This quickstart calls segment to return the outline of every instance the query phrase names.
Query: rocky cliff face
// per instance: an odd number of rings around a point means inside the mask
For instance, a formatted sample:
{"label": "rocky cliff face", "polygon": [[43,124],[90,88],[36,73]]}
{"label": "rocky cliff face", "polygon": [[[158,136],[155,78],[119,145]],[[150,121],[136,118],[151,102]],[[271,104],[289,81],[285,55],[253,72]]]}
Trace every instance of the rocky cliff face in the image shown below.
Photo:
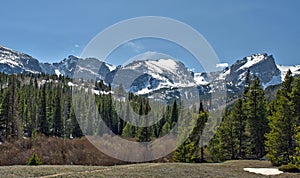
{"label": "rocky cliff face", "polygon": [[225,79],[228,82],[232,82],[236,87],[243,85],[243,81],[244,81],[247,70],[250,70],[250,73],[255,75],[259,77],[264,85],[271,81],[274,77],[278,77],[281,75],[281,71],[276,67],[275,61],[272,55],[262,54],[254,54],[256,55],[249,56],[239,60],[230,67],[229,72]]}

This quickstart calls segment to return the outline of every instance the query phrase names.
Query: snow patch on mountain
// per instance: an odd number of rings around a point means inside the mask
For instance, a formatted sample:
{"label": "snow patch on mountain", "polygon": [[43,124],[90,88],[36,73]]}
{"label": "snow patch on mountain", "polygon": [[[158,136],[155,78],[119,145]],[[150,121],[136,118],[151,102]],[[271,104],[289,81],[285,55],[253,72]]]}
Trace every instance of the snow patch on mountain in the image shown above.
{"label": "snow patch on mountain", "polygon": [[162,69],[162,68],[169,71],[169,72],[176,71],[176,70],[178,67],[177,62],[171,59],[159,59],[161,60],[157,60],[155,61],[151,60],[147,61],[147,63],[152,69],[153,70],[157,70],[157,72],[163,72],[159,70]]}
{"label": "snow patch on mountain", "polygon": [[216,79],[221,80],[225,80],[226,78],[230,73],[230,69],[228,68],[225,69],[220,73],[218,78]]}
{"label": "snow patch on mountain", "polygon": [[106,63],[106,65],[109,69],[111,71],[115,70],[117,67],[111,64]]}
{"label": "snow patch on mountain", "polygon": [[249,68],[254,65],[259,63],[263,60],[267,58],[266,54],[256,54],[246,57],[247,61],[244,65],[239,68],[239,70],[246,69],[244,68]]}
{"label": "snow patch on mountain", "polygon": [[138,95],[143,95],[147,94],[151,92],[154,92],[148,88],[144,88],[140,90],[134,93]]}
{"label": "snow patch on mountain", "polygon": [[151,71],[155,71],[157,73],[162,73],[166,71],[173,73],[177,71],[176,70],[178,67],[178,62],[171,59],[161,59],[157,60],[149,60],[141,61],[143,60],[137,61],[135,61],[124,67],[125,68],[134,70],[138,70],[141,68],[143,68],[145,70]]}
{"label": "snow patch on mountain", "polygon": [[277,67],[281,72],[281,80],[284,81],[285,76],[288,70],[291,70],[292,74],[295,75],[300,75],[300,65],[289,66],[277,65]]}
{"label": "snow patch on mountain", "polygon": [[203,73],[195,73],[194,76],[195,83],[198,85],[208,85],[209,83],[206,79],[202,74]]}
{"label": "snow patch on mountain", "polygon": [[61,72],[57,69],[55,69],[55,74],[58,76],[62,75],[61,74]]}

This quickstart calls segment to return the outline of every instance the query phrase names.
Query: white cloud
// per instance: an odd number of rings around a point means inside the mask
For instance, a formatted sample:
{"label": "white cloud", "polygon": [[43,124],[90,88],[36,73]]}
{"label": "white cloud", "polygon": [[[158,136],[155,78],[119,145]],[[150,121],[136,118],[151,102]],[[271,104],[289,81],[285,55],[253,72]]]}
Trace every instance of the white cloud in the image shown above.
{"label": "white cloud", "polygon": [[77,44],[74,45],[75,48],[79,48],[80,46]]}
{"label": "white cloud", "polygon": [[227,63],[220,63],[215,65],[217,66],[215,67],[220,68],[225,68],[229,66],[229,64]]}
{"label": "white cloud", "polygon": [[124,44],[125,46],[130,48],[134,50],[136,52],[140,52],[144,49],[143,45],[135,42],[130,41]]}

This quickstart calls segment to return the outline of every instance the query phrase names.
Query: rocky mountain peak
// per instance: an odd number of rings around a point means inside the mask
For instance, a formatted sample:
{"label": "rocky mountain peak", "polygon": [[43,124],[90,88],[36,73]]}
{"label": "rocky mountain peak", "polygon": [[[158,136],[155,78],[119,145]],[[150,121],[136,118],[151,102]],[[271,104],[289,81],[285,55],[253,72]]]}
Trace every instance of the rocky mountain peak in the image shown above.
{"label": "rocky mountain peak", "polygon": [[1,46],[0,47],[0,72],[9,73],[38,73],[38,71],[41,71],[40,65],[38,60],[34,58],[29,55],[15,51],[11,49]]}
{"label": "rocky mountain peak", "polygon": [[246,57],[242,58],[244,59],[239,60],[230,67],[230,71],[229,75],[226,76],[226,81],[230,81],[238,86],[243,85],[243,81],[245,77],[247,70],[250,70],[250,73],[255,75],[259,77],[261,80],[262,84],[266,84],[274,79],[273,78],[281,75],[281,71],[277,68],[275,61],[272,55],[270,55],[263,53],[265,54],[256,54]]}

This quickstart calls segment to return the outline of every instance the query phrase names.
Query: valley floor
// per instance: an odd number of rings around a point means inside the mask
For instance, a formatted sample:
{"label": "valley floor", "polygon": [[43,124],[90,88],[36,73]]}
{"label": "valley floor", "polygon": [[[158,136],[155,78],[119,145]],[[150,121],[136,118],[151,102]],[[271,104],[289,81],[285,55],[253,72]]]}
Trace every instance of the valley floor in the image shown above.
{"label": "valley floor", "polygon": [[[237,161],[229,161],[222,163],[209,163],[197,164],[175,163],[151,163],[135,164],[112,166],[74,166],[70,165],[60,166],[31,166],[33,167],[25,166],[4,166],[0,167],[0,177],[38,177],[42,178],[61,177],[206,177],[251,177],[255,178],[260,177],[268,177],[261,175],[247,172],[242,169],[247,167],[256,168],[269,168],[273,166],[267,161],[245,160],[239,160]],[[300,174],[284,173],[273,177],[300,177]]]}

